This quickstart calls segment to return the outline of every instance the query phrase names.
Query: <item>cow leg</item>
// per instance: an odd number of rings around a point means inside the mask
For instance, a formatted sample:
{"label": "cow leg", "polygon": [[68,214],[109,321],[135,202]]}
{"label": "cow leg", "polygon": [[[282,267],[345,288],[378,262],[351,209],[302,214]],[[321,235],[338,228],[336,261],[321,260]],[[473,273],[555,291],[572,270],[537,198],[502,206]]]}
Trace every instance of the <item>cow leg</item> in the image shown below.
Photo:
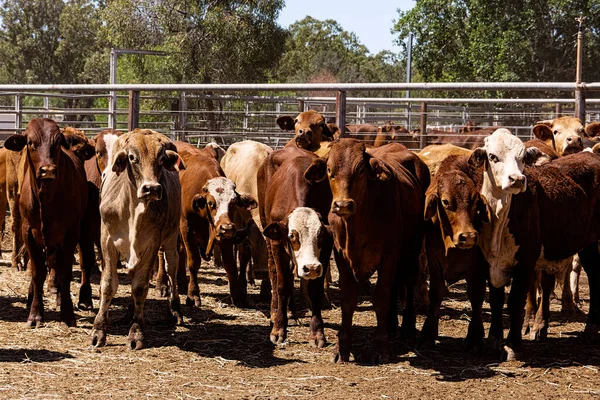
{"label": "cow leg", "polygon": [[307,289],[311,307],[312,315],[310,325],[309,343],[314,347],[323,348],[326,342],[322,317],[323,300],[326,288],[325,287],[327,276],[330,276],[329,267],[329,263],[334,240],[326,240],[323,244],[320,252],[319,259],[323,268],[322,274],[320,278],[308,281]]}
{"label": "cow leg", "polygon": [[341,363],[349,361],[352,342],[352,320],[358,301],[358,284],[350,267],[340,253],[334,249],[334,254],[339,273],[340,287],[342,303],[341,305],[342,313],[342,322],[338,336],[338,340],[333,360],[335,362]]}
{"label": "cow leg", "polygon": [[486,345],[490,351],[495,351],[499,350],[503,339],[503,319],[502,315],[503,311],[505,295],[505,291],[504,287],[496,288],[489,282],[489,300],[491,312],[491,321],[488,338]]}
{"label": "cow leg", "polygon": [[155,265],[157,269],[156,282],[155,289],[157,296],[164,297],[169,297],[169,278],[168,274],[166,270],[165,262],[165,258],[163,249],[162,248],[158,250],[158,255],[156,259]]}
{"label": "cow leg", "polygon": [[[272,247],[273,245],[270,240],[267,240],[267,245],[268,253],[267,258],[268,264],[269,282],[269,286],[273,288],[278,288],[278,279],[276,267],[272,252]],[[270,316],[271,324],[274,324],[275,316],[277,312],[278,302],[278,298],[277,291],[273,290],[271,295],[270,306]]]}
{"label": "cow leg", "polygon": [[130,350],[139,350],[145,347],[145,340],[143,332],[144,322],[144,304],[148,293],[151,270],[151,267],[154,263],[157,256],[157,250],[151,256],[150,262],[146,263],[141,262],[134,268],[132,276],[132,296],[134,305],[134,309],[132,321],[127,340],[127,345]]}
{"label": "cow leg", "polygon": [[471,304],[472,310],[471,320],[469,324],[468,331],[465,342],[465,351],[472,351],[477,353],[481,351],[483,347],[484,329],[482,317],[482,306],[484,301],[486,289],[486,281],[484,269],[475,265],[474,268],[470,268],[466,276],[467,284],[467,295]]}
{"label": "cow leg", "polygon": [[47,266],[46,266],[42,249],[39,249],[36,244],[32,234],[28,232],[27,237],[27,250],[29,254],[31,265],[31,275],[30,292],[29,297],[31,298],[30,305],[30,311],[27,323],[27,326],[31,328],[42,326],[44,318],[43,317],[44,312],[43,297],[43,288],[47,273]]}
{"label": "cow leg", "polygon": [[421,331],[419,339],[417,343],[417,348],[422,349],[433,349],[435,345],[435,341],[438,337],[439,325],[439,312],[442,301],[446,293],[446,287],[442,272],[442,268],[436,260],[429,260],[430,270],[429,303],[427,317]]}
{"label": "cow leg", "polygon": [[187,263],[187,257],[185,252],[185,248],[180,238],[178,238],[178,264],[177,277],[178,293],[186,292],[187,290],[188,283],[186,263]]}
{"label": "cow leg", "polygon": [[61,249],[56,251],[56,256],[54,260],[51,260],[55,257],[49,257],[49,264],[54,261],[56,263],[54,267],[58,277],[59,285],[60,307],[60,321],[65,323],[68,327],[76,326],[76,321],[70,291],[70,284],[72,280],[72,265],[76,244],[75,242],[71,243],[65,241]]}
{"label": "cow leg", "polygon": [[13,236],[12,245],[12,268],[16,271],[25,270],[26,266],[26,263],[22,265],[19,261],[21,251],[24,244],[23,235],[21,228],[21,217],[19,207],[19,203],[18,198],[13,196],[13,198],[9,200],[9,205],[12,218],[11,231]]}
{"label": "cow leg", "polygon": [[287,329],[288,323],[287,308],[290,298],[293,294],[293,275],[290,266],[290,261],[285,250],[282,248],[282,244],[278,243],[271,243],[271,250],[275,268],[276,280],[276,287],[273,281],[273,298],[276,295],[277,302],[275,315],[271,317],[273,325],[270,335],[271,342],[275,344],[280,344],[284,343],[287,337]]}
{"label": "cow leg", "polygon": [[106,345],[106,332],[109,320],[108,313],[112,299],[118,288],[118,273],[117,268],[118,254],[113,242],[109,239],[102,242],[102,249],[104,262],[104,266],[101,275],[100,306],[94,321],[91,338],[91,344],[95,347],[102,347]]}
{"label": "cow leg", "polygon": [[586,325],[583,336],[583,339],[588,342],[593,340],[597,335],[600,328],[600,256],[598,249],[598,243],[594,242],[579,252],[579,258],[582,266],[588,276],[588,280],[590,296],[590,306]]}
{"label": "cow leg", "polygon": [[[177,246],[177,235],[175,235],[169,242],[164,244],[164,261],[168,275],[170,288],[169,295],[169,306],[170,314],[179,326],[183,324],[183,319],[180,305],[180,301],[177,282],[177,278],[179,266],[179,256]],[[163,255],[159,253],[159,257]]]}
{"label": "cow leg", "polygon": [[555,282],[555,276],[542,271],[541,276],[541,300],[536,313],[534,324],[531,330],[530,336],[531,340],[542,340],[547,338],[549,324],[550,308],[550,296],[554,288]]}
{"label": "cow leg", "polygon": [[230,292],[232,299],[234,305],[242,308],[247,306],[247,296],[246,287],[241,285],[237,278],[237,267],[233,253],[233,242],[230,240],[221,240],[218,245],[221,251],[223,266],[226,271],[229,283]]}
{"label": "cow leg", "polygon": [[559,276],[559,280],[562,280],[563,284],[563,289],[561,297],[561,315],[568,320],[572,319],[579,311],[574,301],[573,294],[569,280],[570,275],[572,270],[573,261],[570,262],[566,270]]}
{"label": "cow leg", "polygon": [[198,282],[198,271],[201,264],[201,257],[198,244],[193,232],[182,227],[182,235],[186,253],[187,255],[187,268],[189,273],[189,277],[186,302],[186,306],[194,306],[199,308],[201,305],[201,301]]}
{"label": "cow leg", "polygon": [[239,269],[238,283],[243,290],[243,291],[247,293],[247,288],[248,282],[246,274],[248,266],[251,256],[251,252],[246,239],[240,244],[235,246],[239,257],[240,271]]}
{"label": "cow leg", "polygon": [[530,333],[535,323],[535,319],[536,313],[538,309],[537,298],[537,293],[541,278],[541,273],[536,271],[534,274],[533,279],[528,291],[525,310],[524,323],[522,329],[522,334],[525,335]]}
{"label": "cow leg", "polygon": [[573,294],[573,299],[575,303],[580,303],[579,288],[579,283],[582,266],[580,259],[578,254],[573,257],[572,271],[569,275],[569,283],[571,290]]}
{"label": "cow leg", "polygon": [[[394,270],[396,275],[402,274],[406,292],[405,297],[405,304],[403,312],[401,331],[402,338],[416,338],[416,327],[415,292],[415,287],[417,279],[418,269],[418,253],[405,258],[404,268],[401,268],[399,272],[396,265]],[[390,323],[397,325],[397,305],[398,283],[398,279],[392,280],[393,285],[392,287],[390,307],[391,312],[390,317]]]}
{"label": "cow leg", "polygon": [[90,280],[92,271],[96,265],[94,249],[94,245],[91,234],[90,227],[88,227],[86,223],[83,223],[81,229],[79,244],[80,250],[80,258],[81,280],[78,304],[78,308],[82,310],[90,310],[93,308],[91,283]]}
{"label": "cow leg", "polygon": [[531,283],[531,278],[535,264],[535,260],[527,263],[520,261],[516,266],[507,305],[510,319],[510,327],[506,342],[504,349],[507,354],[507,361],[512,361],[517,360],[522,348],[522,329],[524,317],[524,311],[528,290]]}
{"label": "cow leg", "polygon": [[271,282],[270,278],[268,279],[262,279],[260,287],[259,299],[262,301],[270,301],[272,288]]}

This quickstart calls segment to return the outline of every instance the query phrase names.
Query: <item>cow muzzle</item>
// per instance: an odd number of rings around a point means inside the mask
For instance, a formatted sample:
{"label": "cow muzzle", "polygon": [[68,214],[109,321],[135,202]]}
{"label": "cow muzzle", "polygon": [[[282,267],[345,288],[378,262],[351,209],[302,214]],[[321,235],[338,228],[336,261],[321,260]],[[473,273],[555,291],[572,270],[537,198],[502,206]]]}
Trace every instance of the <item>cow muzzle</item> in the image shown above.
{"label": "cow muzzle", "polygon": [[138,198],[143,200],[154,201],[162,199],[162,194],[163,190],[161,185],[157,183],[144,183],[140,188],[138,192]]}
{"label": "cow muzzle", "polygon": [[298,268],[298,276],[303,279],[316,279],[322,276],[323,269],[320,263],[314,264],[307,264],[302,266]]}
{"label": "cow muzzle", "polygon": [[224,224],[220,224],[217,229],[217,233],[216,236],[218,240],[227,239],[233,238],[236,233],[235,225],[231,223],[226,223]]}
{"label": "cow muzzle", "polygon": [[477,243],[478,235],[477,231],[464,231],[458,233],[455,237],[454,244],[456,248],[463,249],[469,249],[473,247]]}
{"label": "cow muzzle", "polygon": [[57,167],[54,165],[46,165],[42,166],[38,169],[37,178],[43,181],[50,181],[56,179],[57,175]]}
{"label": "cow muzzle", "polygon": [[568,137],[565,141],[564,148],[562,155],[565,155],[577,153],[583,151],[583,143],[582,138],[576,135],[573,135]]}
{"label": "cow muzzle", "polygon": [[355,201],[351,199],[344,199],[342,200],[334,200],[332,204],[331,211],[332,212],[339,216],[349,216],[355,214],[356,208]]}
{"label": "cow muzzle", "polygon": [[525,175],[521,174],[511,174],[508,178],[508,184],[502,189],[505,190],[510,189],[511,192],[518,193],[524,192],[526,189],[526,183],[527,183]]}

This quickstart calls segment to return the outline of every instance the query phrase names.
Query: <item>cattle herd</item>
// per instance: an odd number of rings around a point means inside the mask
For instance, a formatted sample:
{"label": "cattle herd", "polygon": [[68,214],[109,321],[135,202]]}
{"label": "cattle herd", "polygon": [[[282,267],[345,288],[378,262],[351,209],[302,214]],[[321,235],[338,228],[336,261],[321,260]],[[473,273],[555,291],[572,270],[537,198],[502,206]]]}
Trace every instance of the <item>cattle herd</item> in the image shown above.
{"label": "cattle herd", "polygon": [[[508,360],[519,358],[524,333],[539,341],[548,335],[550,296],[557,280],[563,282],[563,312],[574,313],[578,299],[578,277],[581,267],[587,272],[591,303],[583,339],[592,341],[600,329],[600,140],[600,122],[584,127],[578,118],[564,117],[538,123],[532,128],[536,139],[523,142],[505,128],[468,129],[471,138],[454,147],[440,131],[433,136],[435,143],[416,153],[407,149],[415,139],[407,130],[391,126],[349,125],[344,133],[313,110],[294,117],[284,116],[276,120],[281,129],[294,131],[295,137],[280,151],[258,142],[241,141],[225,150],[214,144],[201,149],[144,128],[125,133],[108,129],[90,140],[73,128],[60,129],[53,119],[32,119],[23,133],[10,136],[0,154],[5,190],[0,207],[5,207],[7,198],[13,219],[12,268],[30,270],[27,326],[38,327],[44,322],[44,282],[60,306],[60,321],[72,327],[76,322],[70,288],[75,251],[79,250],[81,281],[77,306],[81,309],[93,309],[90,275],[95,268],[97,247],[101,266],[100,303],[91,334],[92,346],[106,346],[111,302],[118,288],[118,268],[126,269],[131,278],[131,303],[125,318],[130,324],[127,344],[132,350],[144,348],[144,303],[156,269],[156,290],[168,299],[169,314],[175,324],[184,323],[179,293],[185,293],[187,307],[202,306],[198,275],[202,260],[212,259],[226,270],[232,304],[246,308],[248,279],[261,279],[261,299],[270,300],[271,342],[281,344],[287,339],[288,309],[293,307],[294,276],[300,277],[311,307],[308,343],[321,349],[327,344],[321,310],[329,292],[331,252],[339,273],[341,323],[333,361],[348,362],[352,348],[352,325],[360,288],[377,274],[372,300],[377,322],[371,355],[374,363],[387,363],[390,358],[389,339],[398,333],[405,338],[417,337],[415,299],[429,277],[427,318],[416,341],[417,348],[435,347],[446,284],[465,279],[472,312],[464,349],[479,352],[485,346],[502,352]],[[482,307],[488,287],[492,322],[485,342]],[[507,307],[510,325],[507,338],[502,335],[505,287],[510,286]],[[399,333],[399,302],[404,303]],[[344,137],[359,134],[362,140]]]}

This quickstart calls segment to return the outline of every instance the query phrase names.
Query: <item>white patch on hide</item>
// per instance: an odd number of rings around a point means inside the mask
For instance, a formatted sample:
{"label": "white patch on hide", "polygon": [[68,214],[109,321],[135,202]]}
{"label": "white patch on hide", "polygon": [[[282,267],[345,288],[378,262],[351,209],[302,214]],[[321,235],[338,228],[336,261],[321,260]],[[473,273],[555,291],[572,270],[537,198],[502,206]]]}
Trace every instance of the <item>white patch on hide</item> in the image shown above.
{"label": "white patch on hide", "polygon": [[230,204],[237,196],[236,191],[235,193],[236,185],[230,179],[223,177],[217,177],[209,180],[206,185],[210,194],[215,200],[216,204],[215,205],[216,210],[215,223],[219,220],[220,216],[228,213]]}
{"label": "white patch on hide", "polygon": [[[296,231],[298,235],[300,246],[298,251],[293,250],[297,264],[299,277],[303,278],[306,274],[303,269],[304,266],[315,265],[321,265],[319,258],[320,250],[318,246],[318,239],[320,231],[322,225],[318,215],[314,210],[306,207],[298,207],[288,216],[288,232]],[[323,272],[321,267],[321,274]]]}

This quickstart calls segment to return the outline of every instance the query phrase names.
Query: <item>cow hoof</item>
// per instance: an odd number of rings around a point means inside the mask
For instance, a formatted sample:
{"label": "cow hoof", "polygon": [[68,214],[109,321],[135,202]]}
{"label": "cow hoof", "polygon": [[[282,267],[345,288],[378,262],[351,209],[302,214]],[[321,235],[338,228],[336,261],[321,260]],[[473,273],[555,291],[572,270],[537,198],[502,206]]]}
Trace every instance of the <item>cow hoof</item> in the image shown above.
{"label": "cow hoof", "polygon": [[36,328],[40,328],[44,326],[44,324],[41,318],[35,318],[37,319],[27,321],[27,327],[32,329]]}
{"label": "cow hoof", "polygon": [[199,296],[187,296],[186,301],[186,306],[200,308],[201,306],[201,300]]}
{"label": "cow hoof", "polygon": [[377,354],[377,353],[372,355],[371,360],[371,364],[374,365],[378,365],[387,364],[390,362],[390,358],[389,354]]}
{"label": "cow hoof", "polygon": [[312,347],[318,348],[320,349],[325,347],[327,342],[325,336],[321,334],[322,335],[319,335],[313,336],[309,338],[309,342]]}
{"label": "cow hoof", "polygon": [[169,290],[168,285],[161,284],[163,285],[157,285],[155,289],[157,297],[168,297],[169,295]]}
{"label": "cow hoof", "polygon": [[493,354],[498,352],[502,350],[501,343],[501,339],[491,336],[493,337],[488,337],[488,338],[485,342],[484,349],[486,354]]}
{"label": "cow hoof", "polygon": [[183,318],[181,312],[177,311],[171,311],[169,314],[171,318],[174,323],[180,326],[184,324]]}
{"label": "cow hoof", "polygon": [[67,318],[61,318],[61,322],[62,322],[67,325],[65,326],[72,327],[76,327],[77,325],[75,317],[73,315],[72,319],[71,317]]}
{"label": "cow hoof", "polygon": [[339,351],[333,354],[332,361],[334,363],[339,363],[337,364],[348,363],[349,361],[349,354],[341,354]]}
{"label": "cow hoof", "polygon": [[520,354],[507,345],[503,348],[506,355],[506,360],[507,362],[520,360],[518,359],[520,358]]}
{"label": "cow hoof", "polygon": [[435,340],[421,336],[420,336],[415,346],[417,350],[434,350],[435,348]]}
{"label": "cow hoof", "polygon": [[270,340],[273,344],[278,345],[282,345],[286,341],[287,337],[285,330],[281,330],[278,332],[272,332],[270,335]]}
{"label": "cow hoof", "polygon": [[246,296],[238,296],[240,297],[232,298],[232,302],[235,307],[242,308],[246,308],[248,307],[248,303],[247,298]]}
{"label": "cow hoof", "polygon": [[92,331],[91,340],[91,344],[92,346],[97,348],[104,347],[106,344],[106,334],[104,330],[100,329],[95,329]]}
{"label": "cow hoof", "polygon": [[531,341],[537,341],[537,342],[545,340],[547,337],[547,328],[545,327],[539,328],[535,327],[530,331],[529,335]]}
{"label": "cow hoof", "polygon": [[131,350],[139,350],[144,348],[144,338],[141,326],[137,323],[134,323],[130,329],[127,341],[128,348]]}

